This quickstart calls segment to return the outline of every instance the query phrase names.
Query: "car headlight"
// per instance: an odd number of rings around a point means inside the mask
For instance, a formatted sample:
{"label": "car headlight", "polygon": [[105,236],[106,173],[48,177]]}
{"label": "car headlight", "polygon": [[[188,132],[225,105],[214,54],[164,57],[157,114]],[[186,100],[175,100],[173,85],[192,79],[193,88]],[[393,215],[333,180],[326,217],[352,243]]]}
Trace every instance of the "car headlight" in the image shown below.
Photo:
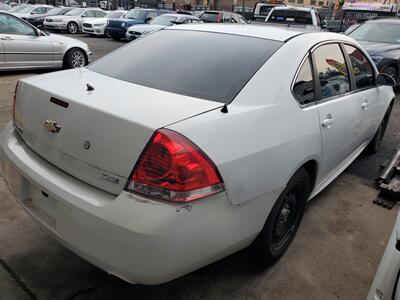
{"label": "car headlight", "polygon": [[121,27],[124,28],[126,24],[123,22],[122,24],[121,22]]}
{"label": "car headlight", "polygon": [[104,23],[100,23],[98,24],[94,24],[95,28],[96,27],[104,26],[106,24]]}
{"label": "car headlight", "polygon": [[110,25],[110,21],[107,21],[106,25],[107,24],[108,27]]}
{"label": "car headlight", "polygon": [[375,64],[382,60],[383,59],[385,58],[382,56],[371,56],[371,58]]}

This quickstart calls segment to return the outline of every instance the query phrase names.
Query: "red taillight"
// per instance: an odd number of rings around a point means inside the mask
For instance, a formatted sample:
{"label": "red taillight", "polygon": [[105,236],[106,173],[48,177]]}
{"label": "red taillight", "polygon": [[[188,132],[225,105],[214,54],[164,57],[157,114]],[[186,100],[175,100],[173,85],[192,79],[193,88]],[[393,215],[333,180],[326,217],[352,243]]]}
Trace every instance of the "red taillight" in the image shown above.
{"label": "red taillight", "polygon": [[13,99],[12,108],[12,115],[14,121],[15,119],[15,114],[16,104],[16,100],[17,92],[20,81],[18,80],[15,87]]}
{"label": "red taillight", "polygon": [[219,173],[216,167],[208,157],[194,144],[186,138],[177,132],[165,129],[159,129],[153,136],[141,155],[133,170],[132,175],[127,184],[127,190],[139,193],[144,195],[172,201],[183,202],[195,200],[224,190],[223,182]]}

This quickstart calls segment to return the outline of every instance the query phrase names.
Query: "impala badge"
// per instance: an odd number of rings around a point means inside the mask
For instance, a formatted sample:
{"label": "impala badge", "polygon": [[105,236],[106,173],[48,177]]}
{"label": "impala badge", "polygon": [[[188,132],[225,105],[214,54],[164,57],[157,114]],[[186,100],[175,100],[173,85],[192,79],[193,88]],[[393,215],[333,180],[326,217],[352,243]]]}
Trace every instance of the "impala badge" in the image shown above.
{"label": "impala badge", "polygon": [[43,125],[49,132],[53,133],[57,133],[61,130],[61,126],[57,124],[57,122],[50,120],[46,120]]}

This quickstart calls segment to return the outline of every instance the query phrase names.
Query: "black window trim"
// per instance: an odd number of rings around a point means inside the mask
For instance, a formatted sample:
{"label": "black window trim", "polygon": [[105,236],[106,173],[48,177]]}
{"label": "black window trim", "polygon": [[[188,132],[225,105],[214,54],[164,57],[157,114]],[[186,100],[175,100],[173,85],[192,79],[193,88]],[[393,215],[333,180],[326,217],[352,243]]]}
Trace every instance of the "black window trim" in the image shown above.
{"label": "black window trim", "polygon": [[345,49],[345,46],[349,46],[354,48],[361,52],[367,60],[371,67],[373,71],[373,76],[374,82],[378,76],[378,72],[375,65],[372,61],[367,53],[355,45],[347,42],[342,42],[341,44],[342,50],[345,54],[349,62],[348,62],[351,73],[351,77],[353,78],[354,85],[351,89],[354,93],[363,91],[374,88],[378,88],[376,84],[367,87],[361,88],[357,88],[356,83],[356,82],[353,71],[353,66],[352,66],[350,57],[347,53]]}
{"label": "black window trim", "polygon": [[[298,104],[302,109],[316,105],[317,100],[316,99],[316,85],[315,78],[314,65],[312,60],[310,51],[307,51],[306,55],[303,58],[297,69],[291,85],[291,92],[293,96]],[[314,101],[310,103],[305,104],[301,104],[294,92],[294,86],[301,70],[307,60],[309,62],[311,70],[314,83]]]}

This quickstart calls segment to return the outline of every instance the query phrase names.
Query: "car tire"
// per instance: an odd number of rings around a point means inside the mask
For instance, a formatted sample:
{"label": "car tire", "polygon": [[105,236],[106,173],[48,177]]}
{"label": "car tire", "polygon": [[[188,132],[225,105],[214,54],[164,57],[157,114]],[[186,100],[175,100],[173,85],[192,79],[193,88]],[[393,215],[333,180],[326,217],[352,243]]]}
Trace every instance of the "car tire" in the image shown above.
{"label": "car tire", "polygon": [[367,146],[364,151],[366,155],[372,155],[374,154],[378,151],[384,136],[390,117],[392,109],[393,103],[389,105],[389,106],[382,121],[373,138]]}
{"label": "car tire", "polygon": [[396,81],[396,85],[397,84],[398,74],[397,70],[395,70],[397,69],[391,66],[388,66],[383,69],[382,73],[389,75]]}
{"label": "car tire", "polygon": [[306,206],[311,187],[309,174],[303,167],[294,174],[274,205],[266,221],[262,230],[250,248],[252,251],[252,257],[257,266],[263,268],[271,265],[278,261],[285,252],[293,239],[301,222]]}
{"label": "car tire", "polygon": [[67,30],[69,34],[74,34],[78,33],[79,29],[78,24],[74,22],[69,22],[67,25]]}
{"label": "car tire", "polygon": [[65,55],[64,60],[64,68],[69,69],[76,68],[80,68],[85,66],[89,63],[88,62],[85,52],[81,49],[77,48],[73,48],[68,51]]}

